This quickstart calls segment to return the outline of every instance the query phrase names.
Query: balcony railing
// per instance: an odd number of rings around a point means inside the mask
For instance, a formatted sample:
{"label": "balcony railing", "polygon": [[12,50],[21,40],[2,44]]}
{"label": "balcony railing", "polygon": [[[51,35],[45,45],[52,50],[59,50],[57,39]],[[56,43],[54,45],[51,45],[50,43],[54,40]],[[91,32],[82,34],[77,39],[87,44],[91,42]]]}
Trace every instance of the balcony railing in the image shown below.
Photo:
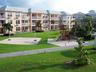
{"label": "balcony railing", "polygon": [[5,18],[5,16],[0,16],[0,18]]}
{"label": "balcony railing", "polygon": [[22,23],[23,26],[28,26],[30,24],[26,23]]}
{"label": "balcony railing", "polygon": [[42,17],[38,17],[34,16],[34,17],[31,18],[33,19],[42,19]]}
{"label": "balcony railing", "polygon": [[2,27],[2,23],[0,23],[0,27]]}

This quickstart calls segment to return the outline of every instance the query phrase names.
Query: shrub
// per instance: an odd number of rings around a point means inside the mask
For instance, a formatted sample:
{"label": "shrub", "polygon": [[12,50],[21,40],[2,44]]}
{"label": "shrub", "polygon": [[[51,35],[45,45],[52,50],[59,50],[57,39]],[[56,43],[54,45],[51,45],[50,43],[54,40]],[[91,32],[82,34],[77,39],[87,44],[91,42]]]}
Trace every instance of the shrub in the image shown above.
{"label": "shrub", "polygon": [[76,47],[75,49],[78,53],[78,54],[77,58],[72,61],[73,64],[77,66],[80,66],[90,64],[90,61],[88,57],[88,51],[84,49],[82,43],[80,39],[77,39],[77,40],[79,47]]}
{"label": "shrub", "polygon": [[[3,36],[9,36],[8,32],[7,34],[3,34]],[[14,36],[14,34],[10,34],[10,36]]]}
{"label": "shrub", "polygon": [[82,38],[86,41],[89,40],[91,40],[96,39],[94,38],[96,37],[90,34],[87,35]]}
{"label": "shrub", "polygon": [[36,30],[36,32],[45,32],[42,30]]}

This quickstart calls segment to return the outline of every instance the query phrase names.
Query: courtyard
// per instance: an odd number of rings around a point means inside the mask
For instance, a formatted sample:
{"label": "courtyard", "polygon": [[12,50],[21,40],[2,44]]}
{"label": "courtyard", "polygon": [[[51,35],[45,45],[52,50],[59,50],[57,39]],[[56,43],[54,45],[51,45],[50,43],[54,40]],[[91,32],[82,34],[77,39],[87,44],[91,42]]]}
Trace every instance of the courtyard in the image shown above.
{"label": "courtyard", "polygon": [[[40,42],[37,44],[26,44],[28,45],[24,44],[3,44],[1,42],[0,47],[0,53],[14,52],[18,51],[31,50],[37,49],[48,48],[57,47],[57,46],[50,44],[47,42],[48,38],[54,38],[58,37],[59,31],[53,31],[51,32],[36,33],[30,33],[32,32],[26,33],[19,33],[12,37],[12,38],[16,37],[14,38],[26,38],[24,39],[28,38],[35,38],[33,37],[37,38],[41,38]],[[10,39],[8,42],[8,37],[4,36],[0,36],[0,41],[5,40],[7,40],[7,43],[11,42],[11,43],[14,43],[12,42],[11,41]],[[14,40],[12,40],[13,41],[15,41],[17,43],[19,43]],[[31,40],[33,39],[29,39]],[[28,41],[29,41],[29,40],[28,39]]]}
{"label": "courtyard", "polygon": [[[77,44],[76,41],[60,41],[56,42],[56,38],[58,38],[59,32],[60,31],[50,31],[52,32],[48,32],[34,33],[35,32],[31,33],[32,32],[26,33],[18,33],[14,36],[10,37],[11,40],[9,40],[10,41],[14,41],[18,40],[19,41],[23,39],[24,41],[24,39],[29,41],[31,40],[32,42],[32,38],[38,38],[41,40],[38,43],[34,44],[7,44],[9,43],[2,44],[1,42],[0,47],[0,72],[32,72],[30,71],[37,72],[57,72],[55,71],[60,72],[65,72],[63,71],[68,72],[85,72],[85,69],[88,72],[90,72],[91,69],[91,72],[92,72],[96,71],[95,68],[96,64],[95,61],[96,61],[95,56],[96,54],[90,52],[90,57],[95,60],[92,61],[93,62],[95,63],[87,66],[86,66],[78,68],[77,67],[69,66],[68,66],[64,63],[67,61],[73,60],[72,59],[77,56],[77,53],[72,46],[74,43],[74,47]],[[8,37],[0,36],[0,42],[5,40],[9,41],[8,40]],[[87,42],[86,41],[84,49],[88,49],[89,50],[93,48],[93,46],[87,46]],[[88,42],[92,43],[94,41],[88,41]],[[66,48],[65,46],[66,44]],[[60,45],[62,46],[59,46]],[[39,51],[40,50],[42,51]]]}

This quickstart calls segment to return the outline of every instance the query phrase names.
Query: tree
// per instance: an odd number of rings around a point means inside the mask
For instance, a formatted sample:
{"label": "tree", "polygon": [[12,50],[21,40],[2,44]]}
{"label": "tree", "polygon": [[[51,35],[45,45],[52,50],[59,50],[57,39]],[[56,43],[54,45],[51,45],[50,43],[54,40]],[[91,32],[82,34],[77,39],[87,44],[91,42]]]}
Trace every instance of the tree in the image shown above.
{"label": "tree", "polygon": [[42,29],[42,25],[40,20],[36,22],[36,26],[34,27],[36,27],[35,31],[38,32],[42,32],[43,30]]}
{"label": "tree", "polygon": [[51,19],[50,21],[51,17],[50,19],[51,15],[49,10],[45,11],[47,12],[47,15],[48,19],[47,18],[48,25],[48,29],[51,30]]}
{"label": "tree", "polygon": [[81,39],[77,38],[77,42],[79,46],[74,49],[78,52],[77,57],[76,59],[72,61],[73,64],[77,66],[80,66],[90,64],[90,60],[88,56],[88,51],[83,48],[85,47],[83,47]]}
{"label": "tree", "polygon": [[57,41],[60,40],[58,41],[62,40],[60,41],[65,40],[69,40],[70,38],[70,33],[66,25],[63,24],[63,20],[64,14],[63,16],[62,12],[59,18],[59,23],[60,35],[57,40]]}
{"label": "tree", "polygon": [[54,20],[51,20],[51,24],[53,24],[53,29],[55,29],[55,24],[54,26],[55,22]]}
{"label": "tree", "polygon": [[78,37],[83,37],[89,34],[92,34],[93,27],[92,26],[92,17],[88,16],[85,17],[87,18],[80,19],[76,19],[75,21],[75,25],[73,27],[71,31],[71,33],[74,33],[72,34]]}
{"label": "tree", "polygon": [[10,31],[12,31],[13,25],[12,27],[11,23],[4,23],[3,25],[2,23],[3,31],[4,36],[5,35],[9,35],[10,37]]}

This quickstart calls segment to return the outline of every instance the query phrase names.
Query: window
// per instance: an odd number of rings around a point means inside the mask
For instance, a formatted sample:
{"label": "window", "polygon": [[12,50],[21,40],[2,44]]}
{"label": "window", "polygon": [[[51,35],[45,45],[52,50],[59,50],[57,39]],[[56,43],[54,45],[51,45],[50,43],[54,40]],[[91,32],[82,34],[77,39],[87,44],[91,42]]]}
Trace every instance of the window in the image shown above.
{"label": "window", "polygon": [[12,20],[8,20],[8,23],[12,24]]}
{"label": "window", "polygon": [[57,15],[54,16],[57,17]]}
{"label": "window", "polygon": [[28,23],[28,20],[22,20],[22,23]]}
{"label": "window", "polygon": [[48,23],[48,21],[46,20],[44,20],[43,23]]}
{"label": "window", "polygon": [[24,20],[22,20],[22,23],[24,23]]}
{"label": "window", "polygon": [[0,20],[0,23],[3,24],[6,22],[4,20]]}
{"label": "window", "polygon": [[16,31],[20,31],[20,27],[16,27]]}
{"label": "window", "polygon": [[32,14],[33,17],[37,15],[36,14]]}
{"label": "window", "polygon": [[28,23],[28,20],[25,20],[25,23]]}
{"label": "window", "polygon": [[20,17],[20,13],[16,13],[16,18]]}
{"label": "window", "polygon": [[0,13],[0,18],[4,18],[4,13]]}
{"label": "window", "polygon": [[5,13],[0,13],[1,16],[5,15],[3,14]]}
{"label": "window", "polygon": [[54,15],[51,15],[51,17],[54,17]]}
{"label": "window", "polygon": [[27,13],[23,13],[22,16],[22,18],[26,19],[24,18],[28,17],[28,14]]}
{"label": "window", "polygon": [[9,15],[7,16],[12,17],[12,13],[11,12],[7,14]]}
{"label": "window", "polygon": [[20,24],[20,20],[16,20],[16,24]]}

